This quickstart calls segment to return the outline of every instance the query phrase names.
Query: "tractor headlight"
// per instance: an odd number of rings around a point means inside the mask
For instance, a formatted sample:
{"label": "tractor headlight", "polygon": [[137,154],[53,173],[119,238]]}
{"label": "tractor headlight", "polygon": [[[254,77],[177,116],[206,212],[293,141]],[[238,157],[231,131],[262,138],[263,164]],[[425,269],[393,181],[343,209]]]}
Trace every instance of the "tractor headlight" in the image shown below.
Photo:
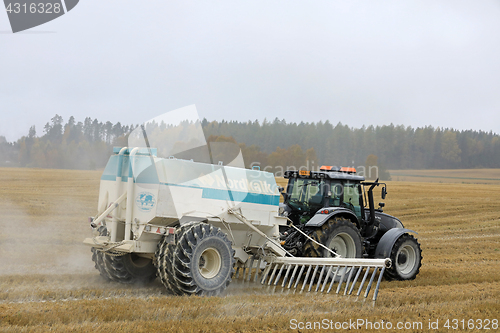
{"label": "tractor headlight", "polygon": [[285,205],[287,204],[280,203],[278,212],[279,216],[288,217],[289,213],[289,209],[286,208],[289,208]]}

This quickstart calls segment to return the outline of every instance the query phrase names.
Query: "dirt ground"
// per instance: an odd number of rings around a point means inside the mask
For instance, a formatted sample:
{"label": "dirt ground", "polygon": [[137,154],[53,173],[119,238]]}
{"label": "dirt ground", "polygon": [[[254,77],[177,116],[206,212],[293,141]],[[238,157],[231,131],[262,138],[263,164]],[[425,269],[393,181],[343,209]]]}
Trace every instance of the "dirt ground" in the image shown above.
{"label": "dirt ground", "polygon": [[233,282],[223,297],[176,297],[168,295],[158,280],[149,285],[141,286],[105,282],[94,268],[89,248],[81,243],[90,233],[87,217],[95,214],[96,210],[100,172],[60,170],[0,168],[0,316],[0,332],[84,331],[133,332],[169,331],[174,332],[244,332],[342,330],[348,326],[353,331],[397,331],[398,325],[409,331],[483,331],[486,326],[492,331],[498,330],[500,313],[500,184],[448,183],[443,177],[442,183],[389,181],[385,212],[399,217],[407,228],[417,231],[423,251],[423,267],[415,280],[398,282],[382,281],[379,297],[376,303],[355,297],[316,293],[283,293],[266,289],[254,284]]}

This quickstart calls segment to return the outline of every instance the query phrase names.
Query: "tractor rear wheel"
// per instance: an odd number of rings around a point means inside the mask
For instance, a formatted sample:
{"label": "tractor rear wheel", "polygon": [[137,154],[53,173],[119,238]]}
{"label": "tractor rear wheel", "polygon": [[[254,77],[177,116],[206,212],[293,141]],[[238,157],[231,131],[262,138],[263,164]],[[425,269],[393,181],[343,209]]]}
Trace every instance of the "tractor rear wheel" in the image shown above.
{"label": "tractor rear wheel", "polygon": [[229,285],[234,269],[234,252],[231,243],[225,234],[218,228],[206,223],[196,222],[185,228],[178,239],[173,254],[172,269],[173,267],[173,278],[178,289],[184,294],[190,294],[212,296],[217,296]]}
{"label": "tractor rear wheel", "polygon": [[387,280],[413,280],[419,272],[421,265],[421,260],[422,258],[420,245],[412,235],[407,234],[403,234],[396,242],[392,248],[390,258],[392,261],[392,267],[386,270],[384,275]]}
{"label": "tractor rear wheel", "polygon": [[[320,228],[311,234],[310,237],[316,241],[324,245],[339,255],[343,258],[361,258],[362,254],[362,242],[360,233],[355,224],[348,220],[342,217],[334,217],[327,222]],[[332,253],[319,245],[309,240],[305,242],[303,250],[304,257],[332,257]],[[343,273],[347,279],[349,269],[344,273],[342,268],[337,273],[338,281]]]}
{"label": "tractor rear wheel", "polygon": [[[360,258],[362,255],[362,244],[360,232],[352,222],[342,217],[334,217],[310,235],[311,238],[333,250],[344,258]],[[331,253],[322,247],[309,240],[305,242],[303,252],[305,257],[332,257]]]}

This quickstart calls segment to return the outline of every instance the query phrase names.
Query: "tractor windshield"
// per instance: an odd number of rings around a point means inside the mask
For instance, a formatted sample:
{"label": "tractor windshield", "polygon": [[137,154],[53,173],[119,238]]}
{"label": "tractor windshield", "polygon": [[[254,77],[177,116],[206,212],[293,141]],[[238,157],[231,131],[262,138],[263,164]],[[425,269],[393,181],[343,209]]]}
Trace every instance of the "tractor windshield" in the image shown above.
{"label": "tractor windshield", "polygon": [[315,179],[307,179],[293,178],[289,180],[288,194],[289,192],[288,204],[294,209],[302,211],[315,211],[321,208],[323,204],[325,185],[323,181]]}

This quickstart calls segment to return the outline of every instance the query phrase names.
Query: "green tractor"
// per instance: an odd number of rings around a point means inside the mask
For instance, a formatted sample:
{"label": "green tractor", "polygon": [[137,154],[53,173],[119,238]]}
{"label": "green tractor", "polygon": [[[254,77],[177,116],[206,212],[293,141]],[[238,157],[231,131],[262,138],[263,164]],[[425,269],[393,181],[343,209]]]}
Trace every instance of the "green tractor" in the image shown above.
{"label": "green tractor", "polygon": [[364,177],[357,175],[354,168],[322,166],[319,171],[286,171],[285,176],[288,180],[287,190],[280,188],[284,200],[279,209],[279,214],[288,218],[293,225],[280,232],[281,245],[294,256],[313,257],[329,257],[333,255],[325,247],[345,258],[391,258],[393,267],[385,270],[385,278],[391,280],[413,280],[419,272],[422,257],[420,243],[409,233],[417,233],[404,227],[400,220],[393,216],[383,213],[384,202],[375,208],[373,190],[381,185],[381,198],[385,199],[387,192],[387,185],[378,181],[367,182]]}

